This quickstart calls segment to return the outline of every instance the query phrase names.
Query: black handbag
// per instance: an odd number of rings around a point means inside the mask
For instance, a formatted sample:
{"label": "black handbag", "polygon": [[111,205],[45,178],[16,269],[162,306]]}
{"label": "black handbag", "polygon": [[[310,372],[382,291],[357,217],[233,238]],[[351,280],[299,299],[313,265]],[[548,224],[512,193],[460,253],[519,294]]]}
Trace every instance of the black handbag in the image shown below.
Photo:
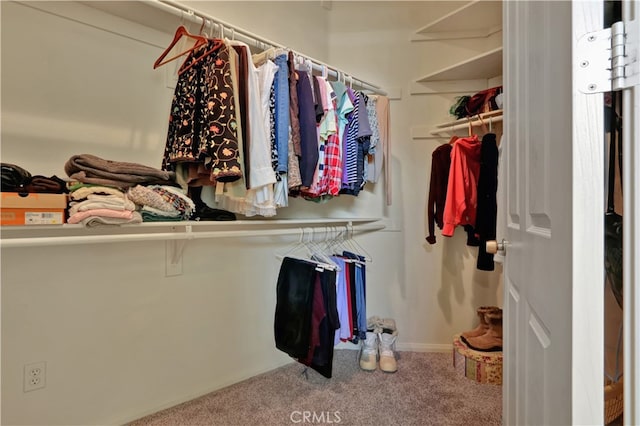
{"label": "black handbag", "polygon": [[[612,106],[610,112],[610,139],[609,148],[608,195],[607,210],[605,214],[605,269],[608,282],[609,281],[612,292],[619,306],[622,308],[623,302],[623,274],[622,261],[623,257],[622,242],[623,239],[622,230],[623,223],[622,216],[615,212],[614,205],[615,163],[616,147],[620,133],[620,125],[616,111],[616,101],[617,97],[615,91],[612,94]],[[621,148],[618,157],[620,174],[622,174]]]}
{"label": "black handbag", "polygon": [[27,186],[32,182],[32,175],[26,170],[16,165],[8,163],[0,163],[1,174],[0,183],[1,192],[17,192],[22,194],[26,194],[29,192]]}

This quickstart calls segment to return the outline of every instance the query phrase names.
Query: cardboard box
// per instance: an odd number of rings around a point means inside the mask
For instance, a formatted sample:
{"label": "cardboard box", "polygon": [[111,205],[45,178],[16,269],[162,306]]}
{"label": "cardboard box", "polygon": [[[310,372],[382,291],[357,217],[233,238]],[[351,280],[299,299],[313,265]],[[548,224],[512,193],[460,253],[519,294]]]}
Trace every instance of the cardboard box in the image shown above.
{"label": "cardboard box", "polygon": [[44,225],[61,224],[65,223],[65,211],[67,207],[67,194],[59,194],[31,193],[26,196],[22,196],[18,193],[2,192],[0,204],[0,225]]}

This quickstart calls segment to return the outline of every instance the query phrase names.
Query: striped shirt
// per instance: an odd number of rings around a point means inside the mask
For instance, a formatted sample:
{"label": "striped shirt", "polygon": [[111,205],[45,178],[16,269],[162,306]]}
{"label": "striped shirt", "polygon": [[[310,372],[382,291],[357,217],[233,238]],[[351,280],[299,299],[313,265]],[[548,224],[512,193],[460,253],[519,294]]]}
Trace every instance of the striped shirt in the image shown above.
{"label": "striped shirt", "polygon": [[347,87],[347,93],[353,104],[354,108],[348,116],[348,124],[346,128],[346,137],[343,142],[343,172],[342,181],[343,187],[350,187],[350,184],[354,184],[358,182],[357,163],[357,144],[359,117],[358,105],[360,100],[353,90]]}

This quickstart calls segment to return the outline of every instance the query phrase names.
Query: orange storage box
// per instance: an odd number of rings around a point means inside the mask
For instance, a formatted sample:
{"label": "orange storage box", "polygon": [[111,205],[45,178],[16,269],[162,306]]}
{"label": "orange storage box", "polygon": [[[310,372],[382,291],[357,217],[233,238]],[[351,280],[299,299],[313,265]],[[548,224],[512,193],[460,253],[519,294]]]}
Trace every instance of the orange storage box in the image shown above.
{"label": "orange storage box", "polygon": [[65,223],[65,211],[67,207],[67,194],[30,193],[26,196],[22,196],[18,193],[6,192],[1,192],[0,212],[1,216],[0,225],[46,225],[61,224]]}

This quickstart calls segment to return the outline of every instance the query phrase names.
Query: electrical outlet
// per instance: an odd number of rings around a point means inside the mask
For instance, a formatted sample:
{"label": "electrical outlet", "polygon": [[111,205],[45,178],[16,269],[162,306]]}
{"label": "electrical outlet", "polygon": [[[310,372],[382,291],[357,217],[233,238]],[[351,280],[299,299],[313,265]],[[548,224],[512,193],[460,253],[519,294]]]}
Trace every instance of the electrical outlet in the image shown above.
{"label": "electrical outlet", "polygon": [[28,364],[24,366],[24,392],[27,392],[43,388],[46,386],[46,362],[37,362],[39,363]]}

